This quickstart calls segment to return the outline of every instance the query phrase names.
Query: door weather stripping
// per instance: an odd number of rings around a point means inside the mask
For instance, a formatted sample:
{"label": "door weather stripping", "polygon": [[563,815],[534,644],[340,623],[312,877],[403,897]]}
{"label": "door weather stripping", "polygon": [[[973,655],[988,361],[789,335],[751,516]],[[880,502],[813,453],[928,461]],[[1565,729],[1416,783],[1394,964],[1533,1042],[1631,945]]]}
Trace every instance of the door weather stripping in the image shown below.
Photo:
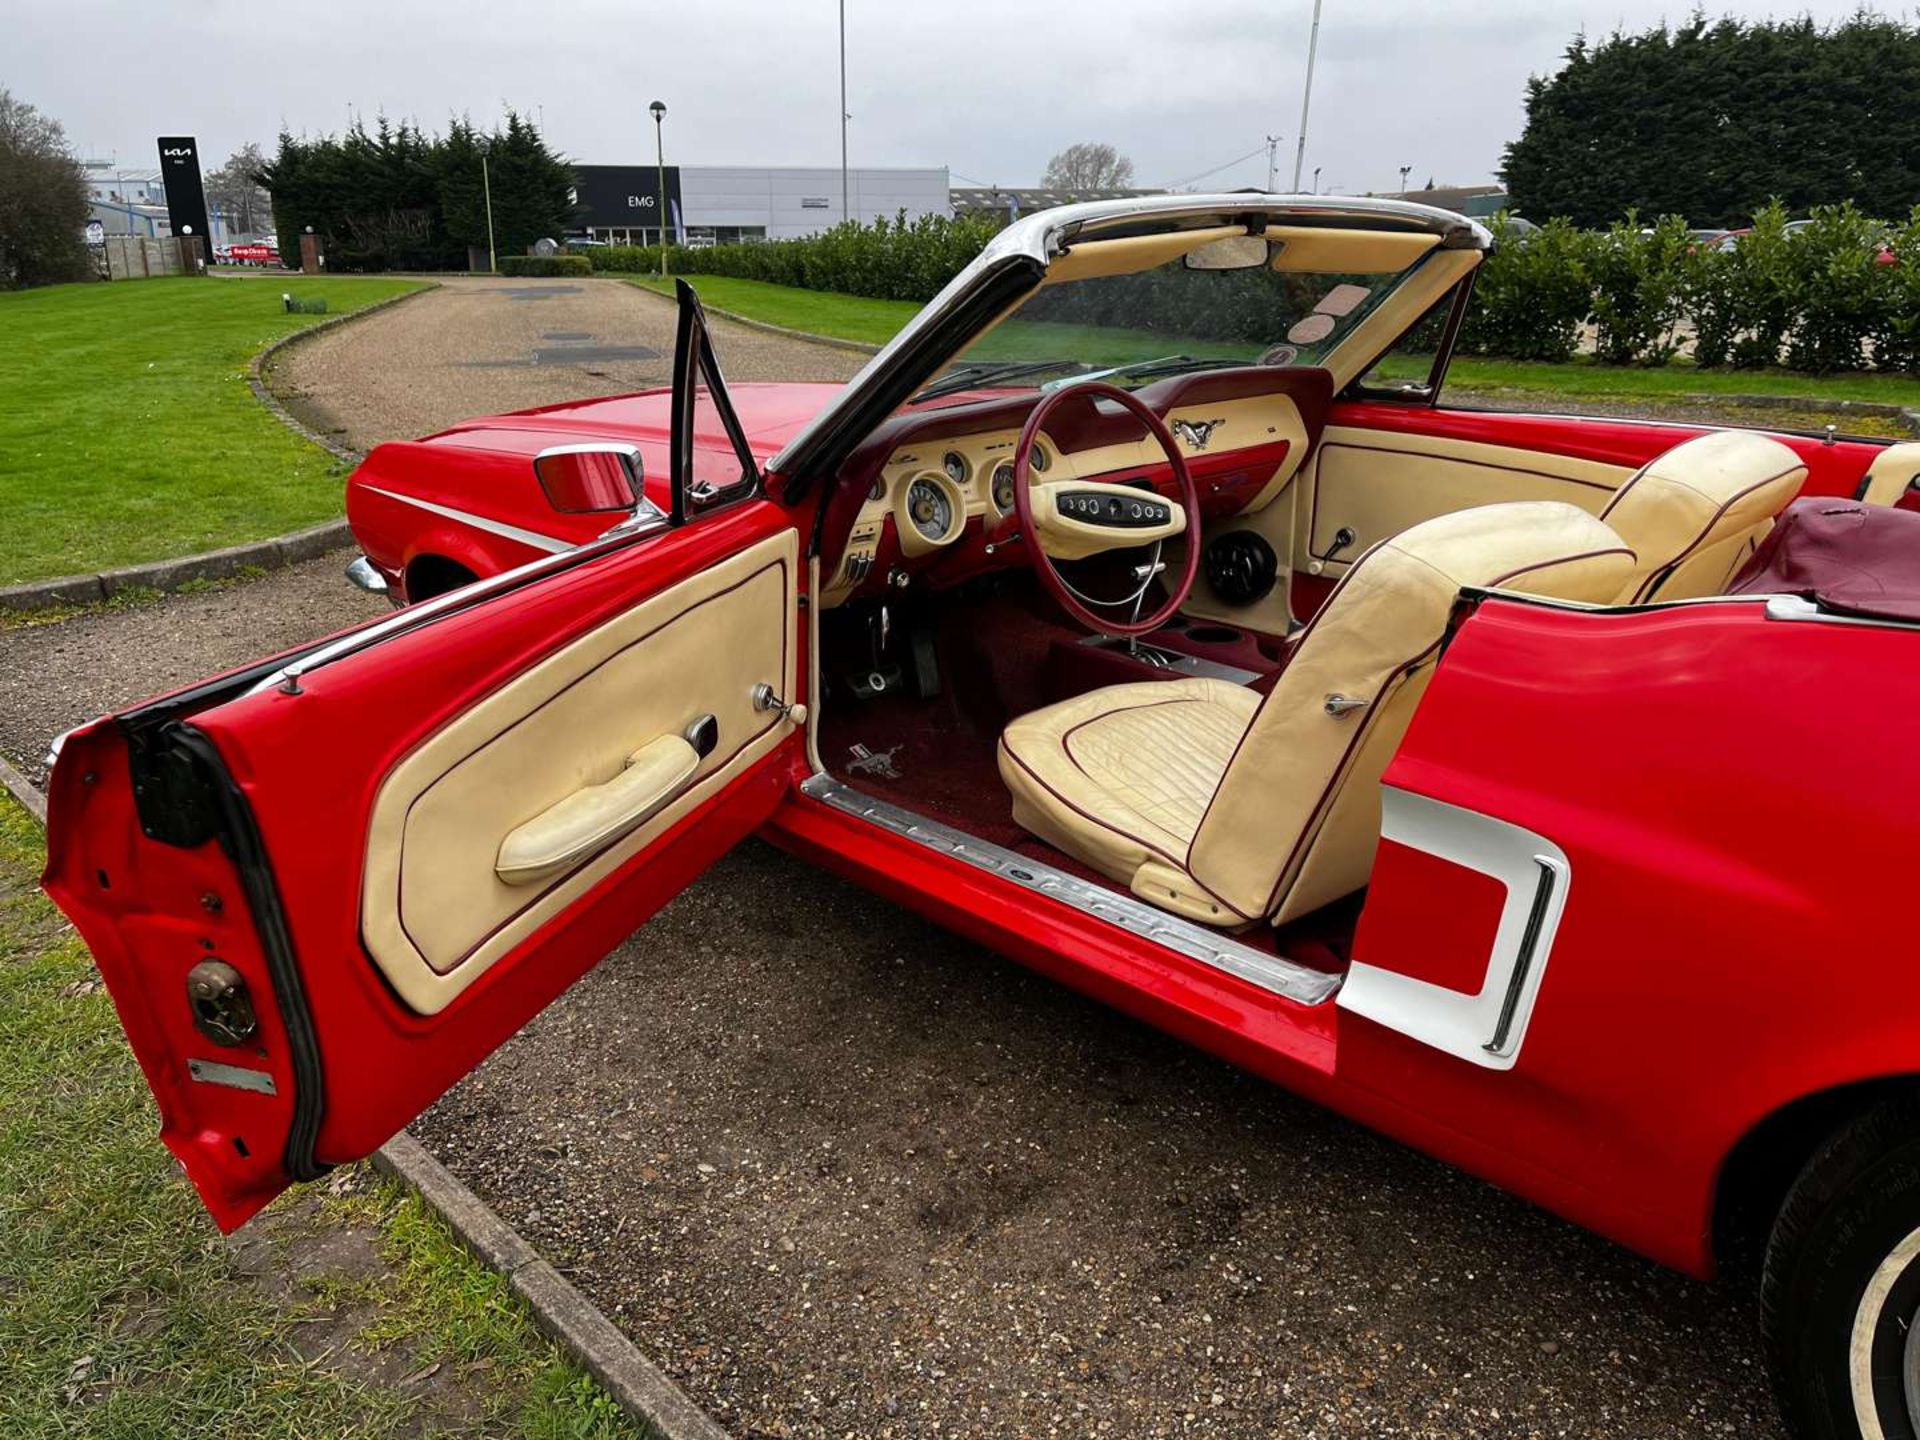
{"label": "door weather stripping", "polygon": [[1076,909],[1287,1000],[1306,1005],[1321,1004],[1338,992],[1340,977],[1301,966],[1155,908],[1128,895],[1116,892],[847,787],[827,774],[816,774],[799,786],[803,794],[929,848]]}

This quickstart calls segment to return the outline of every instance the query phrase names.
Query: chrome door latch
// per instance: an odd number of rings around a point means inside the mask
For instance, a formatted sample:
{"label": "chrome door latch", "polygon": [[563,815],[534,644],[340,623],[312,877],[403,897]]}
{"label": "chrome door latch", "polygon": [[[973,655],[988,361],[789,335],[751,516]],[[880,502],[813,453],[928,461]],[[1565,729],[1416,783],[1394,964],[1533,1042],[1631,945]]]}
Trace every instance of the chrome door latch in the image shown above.
{"label": "chrome door latch", "polygon": [[805,725],[809,713],[805,703],[784,701],[770,684],[762,682],[755,685],[751,693],[752,700],[755,710],[765,712],[770,711],[777,712],[794,725]]}

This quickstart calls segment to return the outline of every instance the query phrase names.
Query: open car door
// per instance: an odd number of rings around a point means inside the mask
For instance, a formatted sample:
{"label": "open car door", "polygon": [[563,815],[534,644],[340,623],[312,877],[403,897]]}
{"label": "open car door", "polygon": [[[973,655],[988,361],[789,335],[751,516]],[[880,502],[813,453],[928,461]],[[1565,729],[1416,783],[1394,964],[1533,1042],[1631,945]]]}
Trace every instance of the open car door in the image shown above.
{"label": "open car door", "polygon": [[[775,810],[797,758],[803,712],[787,705],[804,670],[796,615],[804,578],[791,514],[759,496],[756,471],[706,350],[704,323],[688,291],[676,368],[670,516],[645,503],[602,540],[93,724],[68,737],[52,776],[47,888],[87,939],[160,1107],[163,1134],[223,1230],[237,1226],[286,1186],[372,1152]],[[613,446],[589,459],[631,466],[634,452]]]}

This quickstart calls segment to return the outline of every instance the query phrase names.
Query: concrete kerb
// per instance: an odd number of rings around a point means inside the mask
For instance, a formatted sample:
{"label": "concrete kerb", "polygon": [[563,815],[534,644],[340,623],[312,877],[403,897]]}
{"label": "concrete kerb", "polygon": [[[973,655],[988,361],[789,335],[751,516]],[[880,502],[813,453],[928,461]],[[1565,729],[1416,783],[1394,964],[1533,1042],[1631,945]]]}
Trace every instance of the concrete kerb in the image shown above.
{"label": "concrete kerb", "polygon": [[[414,1137],[402,1130],[373,1157],[374,1168],[410,1187],[446,1222],[469,1252],[506,1279],[511,1290],[528,1307],[540,1329],[587,1370],[642,1428],[667,1440],[729,1440],[728,1433],[643,1355],[621,1331],[527,1242],[520,1234],[434,1158]],[[48,821],[44,795],[0,755],[0,786],[23,805],[43,828]]]}
{"label": "concrete kerb", "polygon": [[[250,569],[272,570],[316,557],[351,543],[351,532],[343,518],[298,531],[211,551],[88,574],[76,574],[0,588],[0,611],[30,611],[54,606],[96,604],[130,588],[172,592],[190,583],[228,579]],[[335,316],[280,338],[257,353],[250,362],[247,381],[256,399],[285,426],[345,462],[358,463],[359,453],[304,425],[281,405],[264,383],[271,360],[289,348],[336,327],[359,320],[440,288],[434,284],[347,314]]]}

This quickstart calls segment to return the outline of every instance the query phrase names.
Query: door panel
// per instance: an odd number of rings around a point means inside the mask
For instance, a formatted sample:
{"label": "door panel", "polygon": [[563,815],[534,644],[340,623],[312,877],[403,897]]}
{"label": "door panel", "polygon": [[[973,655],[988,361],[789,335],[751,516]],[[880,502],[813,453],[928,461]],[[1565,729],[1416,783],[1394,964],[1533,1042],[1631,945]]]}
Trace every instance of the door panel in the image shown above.
{"label": "door panel", "polygon": [[[459,715],[413,750],[382,783],[369,823],[360,915],[369,956],[403,999],[421,1014],[436,1014],[540,927],[771,750],[788,728],[778,713],[754,709],[752,691],[761,682],[788,696],[794,686],[796,534],[788,529],[639,604],[587,633]],[[604,847],[527,884],[497,873],[506,838],[584,791],[610,785],[642,750],[664,738],[672,741],[708,714],[718,723],[716,744],[637,825],[623,832],[616,822]]]}
{"label": "door panel", "polygon": [[[1520,500],[1562,500],[1596,515],[1633,471],[1629,466],[1437,436],[1387,433],[1340,426],[1327,429],[1316,458],[1309,525],[1304,529],[1296,562],[1303,570],[1317,560],[1325,573],[1340,573],[1371,546],[1425,520],[1476,506]],[[1336,535],[1345,528],[1354,538],[1337,547]]]}
{"label": "door panel", "polygon": [[[241,1223],[289,1182],[369,1154],[775,810],[799,761],[797,726],[752,708],[751,687],[765,682],[791,701],[805,665],[797,652],[798,525],[807,517],[750,500],[677,528],[629,537],[541,577],[233,698],[207,693],[183,719],[136,711],[71,736],[52,777],[47,886],[89,942],[160,1106],[163,1134],[223,1228]],[[717,717],[718,741],[665,807],[558,873],[515,887],[494,879],[506,837],[582,790],[620,774],[623,761],[705,713]],[[197,1024],[188,984],[215,961],[244,987],[254,1024],[237,1042]]]}

